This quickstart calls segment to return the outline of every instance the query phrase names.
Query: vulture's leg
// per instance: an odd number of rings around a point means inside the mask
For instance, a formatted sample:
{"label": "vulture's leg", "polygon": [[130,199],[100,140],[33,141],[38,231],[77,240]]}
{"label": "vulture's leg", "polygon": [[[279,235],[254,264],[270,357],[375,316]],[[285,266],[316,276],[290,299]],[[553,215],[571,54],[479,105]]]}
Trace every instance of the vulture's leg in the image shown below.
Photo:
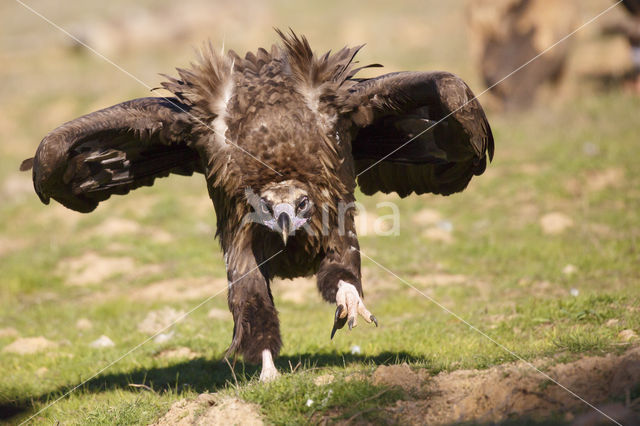
{"label": "vulture's leg", "polygon": [[227,270],[229,283],[228,302],[229,308],[233,315],[234,325],[233,340],[227,353],[239,352],[247,363],[262,363],[261,381],[268,381],[277,377],[278,373],[272,358],[277,356],[281,347],[281,341],[279,329],[279,322],[268,280],[257,266],[252,253],[243,253],[247,256],[236,256],[239,262],[235,263],[230,260]]}
{"label": "vulture's leg", "polygon": [[325,300],[337,304],[331,337],[332,339],[336,331],[348,323],[349,330],[357,325],[357,315],[361,314],[367,323],[373,322],[377,325],[377,319],[367,309],[364,304],[361,280],[361,266],[359,246],[352,217],[347,217],[344,232],[333,231],[329,240],[329,246],[325,257],[320,264],[317,276],[317,282],[318,288]]}

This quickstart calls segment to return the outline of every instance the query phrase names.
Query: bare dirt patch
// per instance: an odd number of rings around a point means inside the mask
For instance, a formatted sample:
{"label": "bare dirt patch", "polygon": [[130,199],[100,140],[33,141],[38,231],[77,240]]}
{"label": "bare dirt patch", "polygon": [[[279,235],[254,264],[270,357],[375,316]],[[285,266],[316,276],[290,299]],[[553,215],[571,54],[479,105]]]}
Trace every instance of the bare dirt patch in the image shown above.
{"label": "bare dirt patch", "polygon": [[394,231],[394,226],[395,224],[392,218],[391,212],[384,211],[386,215],[379,216],[375,213],[362,210],[357,212],[355,219],[355,225],[357,234],[361,236],[382,235],[392,235]]}
{"label": "bare dirt patch", "polygon": [[187,359],[192,360],[202,355],[194,351],[187,347],[176,347],[178,348],[167,349],[162,351],[155,356],[155,358],[170,359]]}
{"label": "bare dirt patch", "polygon": [[162,308],[164,309],[149,312],[145,318],[138,324],[138,331],[151,335],[152,335],[171,326],[184,317],[185,313],[184,311],[178,311],[170,307]]}
{"label": "bare dirt patch", "polygon": [[577,196],[582,195],[588,192],[595,192],[620,188],[625,181],[625,170],[618,167],[613,167],[602,170],[593,171],[582,176],[568,179],[565,183],[565,187],[572,195]]}
{"label": "bare dirt patch", "polygon": [[317,386],[324,386],[333,383],[334,379],[334,375],[330,374],[324,374],[319,376],[314,379],[314,384]]}
{"label": "bare dirt patch", "polygon": [[615,167],[617,168],[608,168],[604,170],[595,172],[589,175],[587,179],[587,188],[591,191],[600,191],[606,189],[618,187],[625,183],[625,173],[624,169]]}
{"label": "bare dirt patch", "polygon": [[7,337],[15,337],[19,336],[19,333],[15,328],[11,327],[6,327],[4,328],[0,328],[0,338]]}
{"label": "bare dirt patch", "polygon": [[318,291],[316,289],[316,281],[315,277],[302,277],[290,280],[279,280],[271,286],[276,298],[282,300],[296,304],[303,304],[306,302],[315,300],[319,301]]}
{"label": "bare dirt patch", "polygon": [[134,221],[116,217],[110,217],[95,227],[91,232],[92,235],[102,234],[103,235],[120,235],[133,234],[139,232],[141,228],[140,224]]}
{"label": "bare dirt patch", "polygon": [[58,273],[66,276],[66,284],[74,286],[81,286],[99,283],[110,277],[119,274],[131,273],[136,269],[136,265],[133,259],[129,257],[104,257],[92,252],[88,252],[79,257],[66,259],[60,262],[58,266]]}
{"label": "bare dirt patch", "polygon": [[92,329],[93,328],[93,324],[89,319],[85,318],[79,318],[76,322],[76,328],[83,331]]}
{"label": "bare dirt patch", "polygon": [[223,290],[227,287],[227,282],[223,279],[213,279],[206,277],[198,277],[196,278],[180,278],[165,280],[153,283],[138,289],[132,290],[129,294],[132,299],[152,301],[157,300],[168,301],[201,299],[211,296]]}
{"label": "bare dirt patch", "polygon": [[[397,401],[395,405],[385,410],[398,424],[446,424],[460,422],[498,422],[514,417],[544,418],[556,413],[567,413],[567,419],[573,418],[575,414],[591,410],[584,403],[523,363],[513,363],[482,370],[463,370],[440,374],[425,382],[421,388],[426,397],[409,401]],[[612,355],[586,357],[572,363],[558,364],[546,370],[547,374],[592,404],[602,404],[614,398],[622,398],[640,384],[640,346],[619,355]],[[407,383],[416,383],[422,379],[417,377],[419,372],[399,366]],[[638,401],[633,401],[619,414],[629,416],[629,408],[640,409]],[[379,376],[394,379],[395,374],[384,372]],[[544,361],[535,364],[543,365]]]}
{"label": "bare dirt patch", "polygon": [[133,280],[137,278],[158,273],[162,271],[162,266],[153,264],[145,265],[138,265],[133,258],[127,256],[117,257],[107,257],[91,251],[77,257],[64,259],[60,261],[57,267],[56,273],[65,277],[65,284],[72,286],[84,286],[98,284],[117,276],[125,276],[127,280]]}
{"label": "bare dirt patch", "polygon": [[12,353],[22,355],[30,354],[42,351],[48,349],[56,348],[58,344],[43,337],[37,337],[19,338],[3,348],[3,352]]}
{"label": "bare dirt patch", "polygon": [[87,236],[97,236],[106,235],[110,236],[133,235],[138,235],[160,244],[165,244],[173,241],[173,236],[164,230],[152,227],[142,225],[135,221],[123,218],[115,217],[110,217],[95,227],[88,231]]}
{"label": "bare dirt patch", "polygon": [[563,213],[557,212],[553,212],[546,214],[540,218],[540,225],[544,233],[548,235],[555,235],[563,233],[564,231],[573,226],[574,223],[572,218]]}
{"label": "bare dirt patch", "polygon": [[237,398],[223,397],[211,394],[202,394],[194,399],[182,400],[174,403],[168,412],[153,425],[160,426],[179,425],[177,426],[222,424],[227,425],[244,425],[255,426],[264,424],[261,417],[259,408],[256,404],[251,404]]}
{"label": "bare dirt patch", "polygon": [[416,391],[421,389],[422,385],[429,376],[429,374],[424,370],[413,371],[408,364],[404,363],[399,365],[391,365],[387,366],[383,365],[379,366],[373,374],[372,379],[372,383],[376,385],[397,386],[409,391]]}
{"label": "bare dirt patch", "polygon": [[442,220],[442,216],[440,212],[436,210],[427,208],[421,210],[412,216],[412,220],[415,224],[423,226],[433,225]]}
{"label": "bare dirt patch", "polygon": [[427,239],[433,241],[447,243],[453,243],[454,239],[450,231],[436,227],[431,227],[423,230],[422,236]]}

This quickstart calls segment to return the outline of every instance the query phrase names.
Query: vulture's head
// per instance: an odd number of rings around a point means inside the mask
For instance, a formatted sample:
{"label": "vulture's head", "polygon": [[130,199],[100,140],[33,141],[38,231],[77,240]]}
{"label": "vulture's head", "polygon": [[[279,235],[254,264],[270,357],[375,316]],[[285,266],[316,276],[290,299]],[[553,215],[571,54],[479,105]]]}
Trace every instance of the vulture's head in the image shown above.
{"label": "vulture's head", "polygon": [[259,216],[261,219],[261,223],[272,231],[280,234],[286,246],[288,237],[292,235],[309,221],[313,211],[313,203],[310,198],[306,185],[296,180],[287,180],[266,185],[259,194]]}

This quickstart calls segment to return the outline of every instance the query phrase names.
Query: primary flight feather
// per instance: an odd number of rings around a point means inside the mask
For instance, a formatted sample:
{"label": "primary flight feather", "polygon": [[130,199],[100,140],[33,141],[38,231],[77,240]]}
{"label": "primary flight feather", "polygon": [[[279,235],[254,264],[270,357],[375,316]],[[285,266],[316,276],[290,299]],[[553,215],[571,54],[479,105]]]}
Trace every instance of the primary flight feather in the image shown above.
{"label": "primary flight feather", "polygon": [[33,159],[25,160],[21,169],[33,168],[34,189],[45,204],[52,198],[71,209],[88,213],[113,194],[123,194],[173,173],[187,175],[203,173],[217,216],[217,236],[223,249],[229,284],[228,302],[235,324],[229,353],[239,352],[249,362],[262,362],[261,380],[270,380],[278,374],[272,361],[281,348],[279,323],[269,284],[274,277],[290,278],[317,274],[317,286],[325,301],[337,304],[332,333],[346,325],[355,326],[358,314],[368,322],[378,322],[363,304],[359,247],[354,224],[353,202],[356,185],[366,194],[395,192],[401,196],[429,193],[448,195],[463,190],[474,175],[482,174],[493,155],[494,141],[482,107],[462,79],[447,72],[398,72],[370,79],[355,78],[354,58],[360,47],[343,49],[333,54],[315,55],[304,37],[278,32],[283,44],[240,57],[233,50],[224,56],[205,46],[197,61],[161,85],[175,96],[134,99],[78,118],[55,129],[42,140]]}

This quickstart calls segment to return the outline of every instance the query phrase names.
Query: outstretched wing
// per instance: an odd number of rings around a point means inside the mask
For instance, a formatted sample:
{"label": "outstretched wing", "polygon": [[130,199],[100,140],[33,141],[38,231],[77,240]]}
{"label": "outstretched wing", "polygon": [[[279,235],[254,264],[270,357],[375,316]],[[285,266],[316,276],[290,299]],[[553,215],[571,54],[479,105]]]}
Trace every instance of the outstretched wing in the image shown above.
{"label": "outstretched wing", "polygon": [[493,159],[494,143],[490,127],[482,108],[467,85],[455,75],[444,72],[400,72],[360,81],[351,87],[347,103],[352,105],[351,118],[358,132],[351,142],[358,183],[363,193],[370,195],[380,191],[385,193],[396,192],[402,197],[412,194],[434,193],[446,195],[464,190],[473,176],[482,174],[486,168],[487,158]]}
{"label": "outstretched wing", "polygon": [[171,173],[190,175],[203,169],[198,153],[192,148],[190,141],[192,125],[188,107],[173,98],[158,98],[151,97],[131,100],[86,115],[66,123],[51,132],[41,141],[34,158],[25,160],[20,170],[33,169],[34,187],[43,203],[48,204],[51,197],[68,208],[82,212],[89,212],[95,209],[99,202],[107,199],[113,194],[125,194],[138,187],[152,185],[155,178],[167,176]]}

